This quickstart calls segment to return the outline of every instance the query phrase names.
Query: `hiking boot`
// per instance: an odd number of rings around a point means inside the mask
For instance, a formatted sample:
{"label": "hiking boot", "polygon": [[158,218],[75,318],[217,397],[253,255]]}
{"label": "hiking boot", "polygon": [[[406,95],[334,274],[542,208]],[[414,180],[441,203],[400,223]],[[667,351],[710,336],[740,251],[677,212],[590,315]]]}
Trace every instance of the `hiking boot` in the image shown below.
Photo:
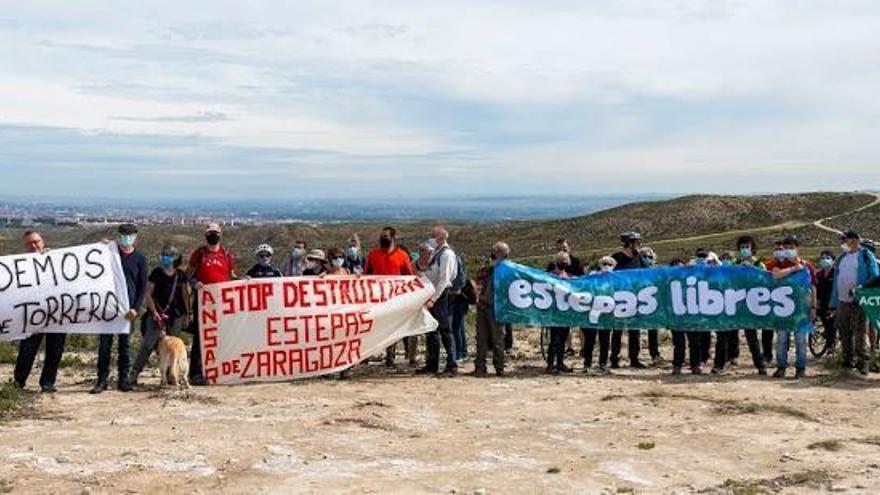
{"label": "hiking boot", "polygon": [[195,386],[207,386],[208,384],[207,380],[202,376],[198,376],[200,377],[193,377],[189,379],[189,381],[190,385]]}
{"label": "hiking boot", "polygon": [[487,377],[488,373],[486,369],[475,369],[470,375],[474,377],[481,378]]}
{"label": "hiking boot", "polygon": [[45,385],[41,385],[41,392],[44,393],[52,394],[57,392],[57,388],[52,384],[49,384]]}
{"label": "hiking boot", "polygon": [[611,369],[619,369],[619,361],[617,360],[612,360],[610,366]]}
{"label": "hiking boot", "polygon": [[647,367],[637,359],[633,361],[632,360],[629,367],[635,369],[646,369]]}
{"label": "hiking boot", "polygon": [[805,378],[805,368],[796,368],[795,380],[796,379],[800,379]]}
{"label": "hiking boot", "polygon": [[545,369],[545,374],[557,374],[556,371],[556,370],[553,366],[548,364]]}
{"label": "hiking boot", "polygon": [[866,361],[862,363],[859,369],[859,373],[864,376],[868,375],[870,371],[870,363]]}
{"label": "hiking boot", "polygon": [[693,366],[695,367],[691,367],[691,374],[696,375],[701,375],[703,374],[702,369],[700,366]]}
{"label": "hiking boot", "polygon": [[496,369],[495,371],[496,377],[503,377],[507,376],[505,371],[502,367],[502,369]]}
{"label": "hiking boot", "polygon": [[563,364],[557,367],[558,370],[563,373],[573,373],[574,370],[571,368]]}
{"label": "hiking boot", "polygon": [[413,372],[417,375],[423,375],[436,374],[438,370],[427,367],[423,367],[418,369]]}
{"label": "hiking boot", "polygon": [[760,369],[759,367],[757,372],[759,376],[766,376],[768,375],[766,367],[761,367]]}
{"label": "hiking boot", "polygon": [[665,363],[664,362],[663,358],[661,356],[657,355],[658,356],[652,356],[652,365],[656,367],[656,366],[660,366]]}
{"label": "hiking boot", "polygon": [[672,374],[673,376],[677,376],[682,374],[682,368],[679,366],[674,366],[672,370]]}
{"label": "hiking boot", "polygon": [[773,375],[771,376],[774,378],[781,378],[785,377],[786,369],[785,367],[777,367],[777,368]]}
{"label": "hiking boot", "polygon": [[457,377],[458,375],[458,369],[456,368],[447,368],[442,372],[437,374],[438,377],[446,378],[450,378]]}
{"label": "hiking boot", "polygon": [[600,374],[603,375],[608,375],[612,374],[610,370],[604,365],[601,365],[601,363],[598,369]]}
{"label": "hiking boot", "polygon": [[122,392],[128,392],[132,391],[132,387],[130,383],[129,383],[127,379],[120,379],[118,383],[117,384],[117,389]]}
{"label": "hiking boot", "polygon": [[93,394],[99,394],[107,390],[108,384],[106,380],[99,380],[88,393]]}

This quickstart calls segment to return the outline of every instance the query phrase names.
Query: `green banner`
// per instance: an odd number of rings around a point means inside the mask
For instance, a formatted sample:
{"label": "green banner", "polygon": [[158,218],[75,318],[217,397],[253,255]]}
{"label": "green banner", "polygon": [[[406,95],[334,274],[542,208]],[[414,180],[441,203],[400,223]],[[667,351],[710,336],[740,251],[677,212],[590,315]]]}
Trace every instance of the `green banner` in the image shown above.
{"label": "green banner", "polygon": [[880,288],[862,288],[855,291],[856,300],[869,321],[875,329],[880,329]]}
{"label": "green banner", "polygon": [[778,329],[811,333],[813,326],[810,316],[812,283],[807,269],[797,271],[785,278],[777,280],[767,271],[748,266],[713,267],[709,266],[665,267],[602,273],[567,279],[536,269],[505,261],[497,265],[494,272],[496,318],[501,322],[547,326],[584,327],[603,329],[665,329],[709,331],[735,329]]}

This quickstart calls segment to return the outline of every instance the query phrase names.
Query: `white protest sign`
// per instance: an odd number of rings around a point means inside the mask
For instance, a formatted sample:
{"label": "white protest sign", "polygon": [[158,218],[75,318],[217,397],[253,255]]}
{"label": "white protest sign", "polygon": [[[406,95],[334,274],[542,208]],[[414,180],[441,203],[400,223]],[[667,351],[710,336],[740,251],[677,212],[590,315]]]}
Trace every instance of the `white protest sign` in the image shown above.
{"label": "white protest sign", "polygon": [[328,276],[324,277],[300,277],[246,280],[207,285],[198,294],[200,307],[198,316],[202,341],[202,359],[207,380],[214,384],[235,384],[247,382],[291,380],[342,371],[385,349],[389,345],[405,337],[426,333],[437,329],[437,323],[424,306],[435,290],[429,281],[411,276]]}
{"label": "white protest sign", "polygon": [[23,339],[35,333],[126,334],[130,329],[130,323],[123,318],[129,307],[127,286],[116,244],[98,243],[48,251],[43,254],[25,254],[0,257],[0,341]]}

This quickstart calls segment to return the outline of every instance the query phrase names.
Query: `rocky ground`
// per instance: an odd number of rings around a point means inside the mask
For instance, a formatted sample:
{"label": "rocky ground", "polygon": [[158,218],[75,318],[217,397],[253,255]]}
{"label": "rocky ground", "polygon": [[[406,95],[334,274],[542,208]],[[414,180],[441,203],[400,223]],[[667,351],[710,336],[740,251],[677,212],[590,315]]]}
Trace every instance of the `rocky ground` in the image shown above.
{"label": "rocky ground", "polygon": [[[744,364],[727,376],[670,376],[668,365],[641,371],[622,369],[611,376],[544,376],[534,349],[534,333],[523,331],[517,341],[510,377],[441,379],[415,376],[405,370],[389,374],[378,363],[360,369],[350,381],[319,379],[280,384],[195,388],[188,392],[157,390],[157,374],[144,377],[145,386],[130,394],[110,391],[96,397],[86,393],[94,375],[90,366],[64,368],[58,394],[34,396],[34,406],[0,423],[0,493],[597,493],[878,493],[880,483],[880,378],[838,377],[817,361],[811,362],[808,379],[800,381],[759,378]],[[1,366],[0,381],[11,377],[11,365]]]}

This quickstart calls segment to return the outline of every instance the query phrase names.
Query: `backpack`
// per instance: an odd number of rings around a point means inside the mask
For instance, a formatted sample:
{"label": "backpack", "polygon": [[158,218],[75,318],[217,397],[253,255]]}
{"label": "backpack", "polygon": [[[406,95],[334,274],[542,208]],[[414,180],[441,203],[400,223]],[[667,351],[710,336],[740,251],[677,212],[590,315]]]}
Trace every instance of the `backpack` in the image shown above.
{"label": "backpack", "polygon": [[[880,278],[874,278],[866,281],[863,285],[863,287],[868,288],[873,288],[880,287]],[[871,258],[868,254],[868,250],[862,247],[862,253],[863,261],[866,266],[869,266],[871,262]],[[875,263],[880,263],[879,261]]]}
{"label": "backpack", "polygon": [[[468,280],[468,276],[464,262],[460,255],[455,253],[456,273],[451,283],[449,290],[454,293],[460,293],[465,286]],[[435,254],[430,264],[435,264],[439,265],[441,256],[444,250],[451,249],[447,246],[444,246]]]}

